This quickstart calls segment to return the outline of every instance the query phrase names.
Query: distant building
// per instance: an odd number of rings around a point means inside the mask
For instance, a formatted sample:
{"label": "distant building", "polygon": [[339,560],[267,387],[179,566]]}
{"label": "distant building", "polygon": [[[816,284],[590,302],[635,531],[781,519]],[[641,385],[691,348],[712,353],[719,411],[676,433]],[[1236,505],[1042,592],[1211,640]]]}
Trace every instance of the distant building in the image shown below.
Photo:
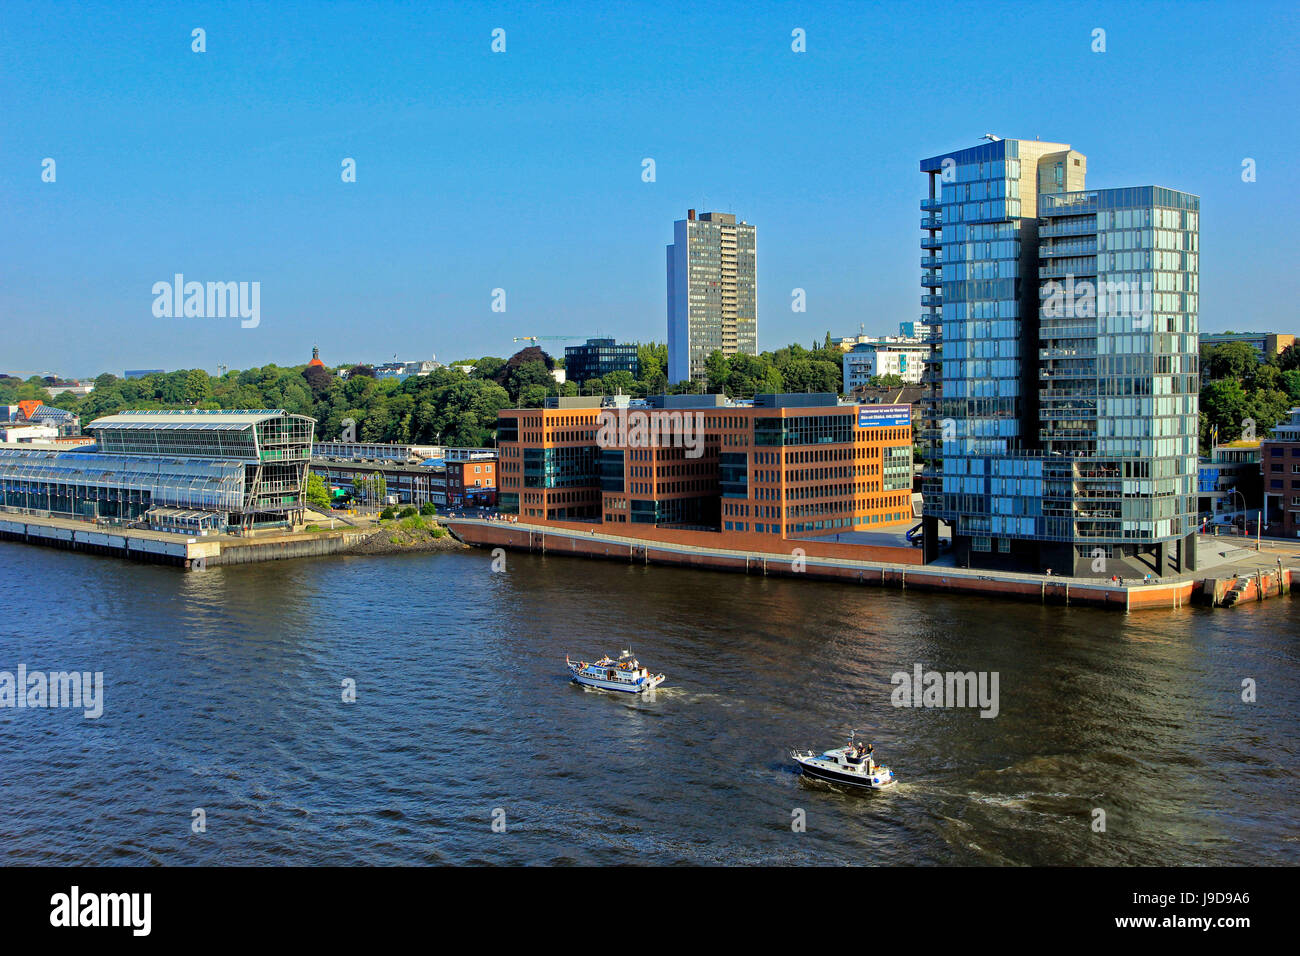
{"label": "distant building", "polygon": [[0,443],[7,444],[15,444],[31,442],[35,440],[46,440],[56,438],[59,433],[57,428],[44,425],[19,424],[0,428]]}
{"label": "distant building", "polygon": [[1262,470],[1265,522],[1270,534],[1280,534],[1287,537],[1300,537],[1300,406],[1290,410],[1289,418],[1272,429],[1270,437],[1263,440],[1261,447],[1261,466]]}
{"label": "distant building", "polygon": [[124,378],[129,379],[136,379],[155,374],[165,374],[165,370],[161,369],[142,369],[138,370],[124,370]]}
{"label": "distant building", "polygon": [[55,436],[79,435],[80,431],[80,417],[69,411],[46,405],[39,400],[26,400],[13,405],[0,407],[4,410],[4,420],[12,423],[53,427]]}
{"label": "distant building", "polygon": [[439,363],[433,360],[418,360],[414,361],[398,361],[376,365],[374,369],[376,379],[396,378],[401,382],[410,377],[423,377],[428,375],[438,368],[442,367]]}
{"label": "distant building", "polygon": [[380,475],[384,480],[385,498],[392,497],[400,504],[474,507],[495,505],[497,449],[487,448],[368,443],[324,442],[315,444],[311,470],[322,477],[327,486],[340,493],[352,492],[355,479]]}
{"label": "distant building", "polygon": [[628,371],[635,379],[639,374],[639,362],[637,345],[630,343],[617,344],[614,338],[589,338],[584,345],[565,347],[565,371],[568,380],[581,384],[617,371]]}
{"label": "distant building", "polygon": [[496,505],[496,458],[488,459],[446,461],[447,485],[447,504],[451,507],[490,507]]}
{"label": "distant building", "polygon": [[79,397],[84,397],[94,390],[94,382],[71,381],[73,382],[57,382],[45,388],[52,398],[67,392]]}
{"label": "distant building", "polygon": [[667,289],[669,380],[675,382],[706,379],[705,360],[715,350],[729,356],[737,354],[757,355],[756,240],[754,226],[724,213],[702,213],[698,219],[692,208],[685,219],[675,222],[674,243],[667,247]]}
{"label": "distant building", "polygon": [[320,476],[328,488],[351,494],[356,478],[369,479],[377,475],[383,478],[384,495],[368,503],[381,506],[390,497],[399,503],[417,506],[427,503],[443,506],[447,504],[447,465],[441,458],[418,462],[393,459],[381,459],[313,458],[311,468],[312,472]]}
{"label": "distant building", "polygon": [[1251,345],[1259,354],[1259,360],[1263,361],[1267,356],[1279,354],[1287,348],[1295,344],[1295,335],[1269,332],[1225,332],[1221,333],[1200,333],[1199,338],[1200,347],[1214,346],[1239,342]]}
{"label": "distant building", "polygon": [[930,346],[923,339],[900,336],[887,336],[858,342],[842,357],[843,373],[843,388],[846,393],[869,384],[872,378],[896,374],[905,384],[917,384],[921,383],[924,367],[930,356]]}
{"label": "distant building", "polygon": [[439,451],[438,446],[394,443],[329,441],[317,441],[313,447],[313,457],[331,457],[357,459],[373,459],[403,461],[422,460],[437,456]]}
{"label": "distant building", "polygon": [[1214,517],[1258,509],[1261,504],[1260,482],[1261,440],[1244,440],[1214,446],[1209,457],[1198,461],[1198,510],[1202,517]]}

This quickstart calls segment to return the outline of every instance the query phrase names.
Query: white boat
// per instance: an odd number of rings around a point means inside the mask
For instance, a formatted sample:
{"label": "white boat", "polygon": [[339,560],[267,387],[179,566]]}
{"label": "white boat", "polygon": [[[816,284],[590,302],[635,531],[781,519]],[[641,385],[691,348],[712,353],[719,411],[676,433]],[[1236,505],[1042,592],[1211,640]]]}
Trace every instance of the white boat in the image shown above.
{"label": "white boat", "polygon": [[896,778],[892,770],[874,762],[874,745],[865,746],[853,740],[849,746],[826,751],[820,754],[813,751],[791,751],[791,756],[800,766],[804,775],[819,780],[864,789],[882,790],[895,784]]}
{"label": "white boat", "polygon": [[659,686],[666,679],[664,674],[651,675],[645,667],[625,649],[616,661],[607,655],[595,661],[573,661],[566,654],[566,665],[577,683],[601,689],[630,693],[645,693]]}

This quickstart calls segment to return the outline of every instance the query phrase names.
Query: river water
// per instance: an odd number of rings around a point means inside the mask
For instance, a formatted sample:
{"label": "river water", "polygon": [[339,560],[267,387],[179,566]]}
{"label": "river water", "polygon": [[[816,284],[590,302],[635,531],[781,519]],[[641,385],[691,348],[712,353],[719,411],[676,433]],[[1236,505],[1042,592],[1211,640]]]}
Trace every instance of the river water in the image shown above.
{"label": "river water", "polygon": [[[514,553],[495,574],[487,551],[268,563],[190,572],[0,542],[0,671],[103,671],[104,715],[90,720],[74,709],[0,708],[0,834],[6,863],[170,864],[671,863],[718,864],[1274,864],[1294,862],[1300,834],[1296,817],[1300,635],[1291,598],[1232,609],[1120,613]],[[787,751],[840,746],[851,728],[870,740],[901,781],[889,792],[848,794],[800,780]],[[975,708],[895,708],[891,674],[924,670],[998,673],[998,716],[984,719]],[[569,684],[563,656],[591,657],[628,647],[669,681],[648,700],[631,700]],[[1242,680],[1257,682],[1257,700],[1242,702]],[[344,703],[344,681],[356,681],[356,703]]]}

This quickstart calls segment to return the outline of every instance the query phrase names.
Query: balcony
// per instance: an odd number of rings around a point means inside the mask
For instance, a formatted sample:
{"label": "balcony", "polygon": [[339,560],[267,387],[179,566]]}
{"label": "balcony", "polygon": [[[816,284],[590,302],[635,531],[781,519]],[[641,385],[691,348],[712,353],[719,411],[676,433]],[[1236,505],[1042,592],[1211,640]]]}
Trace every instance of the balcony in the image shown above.
{"label": "balcony", "polygon": [[1084,241],[1075,241],[1040,244],[1039,253],[1040,258],[1051,258],[1063,256],[1080,256],[1095,255],[1097,251],[1096,239]]}
{"label": "balcony", "polygon": [[936,269],[942,266],[943,261],[941,256],[924,256],[920,259],[922,268],[931,269]]}
{"label": "balcony", "polygon": [[1063,278],[1070,276],[1085,278],[1097,276],[1097,269],[1095,261],[1069,267],[1060,264],[1044,265],[1039,267],[1038,273],[1040,279]]}
{"label": "balcony", "polygon": [[930,288],[937,288],[942,286],[942,279],[939,273],[925,273],[921,278],[921,285]]}
{"label": "balcony", "polygon": [[923,295],[921,298],[921,304],[924,306],[932,306],[937,307],[942,305],[943,298],[941,294],[933,294],[929,295]]}
{"label": "balcony", "polygon": [[921,229],[934,230],[941,229],[943,224],[942,216],[930,216],[921,218]]}
{"label": "balcony", "polygon": [[1039,349],[1039,359],[1095,358],[1097,353],[1095,348],[1048,347]]}
{"label": "balcony", "polygon": [[942,208],[942,201],[938,198],[925,198],[921,200],[920,207],[922,211],[936,211]]}
{"label": "balcony", "polygon": [[940,249],[942,245],[942,241],[939,235],[931,235],[922,238],[921,243],[921,248],[927,250],[935,250]]}

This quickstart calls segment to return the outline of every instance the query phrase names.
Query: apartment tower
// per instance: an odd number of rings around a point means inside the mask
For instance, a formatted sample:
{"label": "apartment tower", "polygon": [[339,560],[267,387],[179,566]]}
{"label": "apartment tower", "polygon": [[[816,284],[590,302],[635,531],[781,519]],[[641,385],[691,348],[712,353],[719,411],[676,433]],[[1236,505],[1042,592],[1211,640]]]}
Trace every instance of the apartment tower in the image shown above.
{"label": "apartment tower", "polygon": [[726,355],[757,354],[756,244],[754,226],[724,213],[703,213],[698,217],[692,208],[685,219],[675,222],[674,243],[667,247],[667,297],[669,380],[674,383],[689,380],[705,380],[705,360],[716,350]]}
{"label": "apartment tower", "polygon": [[923,437],[926,557],[937,557],[939,522],[949,525],[958,564],[1084,574],[1164,572],[1195,566],[1188,511],[1195,506],[1197,198],[1155,187],[1085,192],[1086,158],[1065,144],[991,138],[990,142],[921,161],[930,192],[922,202],[922,319],[933,328],[926,387]]}

